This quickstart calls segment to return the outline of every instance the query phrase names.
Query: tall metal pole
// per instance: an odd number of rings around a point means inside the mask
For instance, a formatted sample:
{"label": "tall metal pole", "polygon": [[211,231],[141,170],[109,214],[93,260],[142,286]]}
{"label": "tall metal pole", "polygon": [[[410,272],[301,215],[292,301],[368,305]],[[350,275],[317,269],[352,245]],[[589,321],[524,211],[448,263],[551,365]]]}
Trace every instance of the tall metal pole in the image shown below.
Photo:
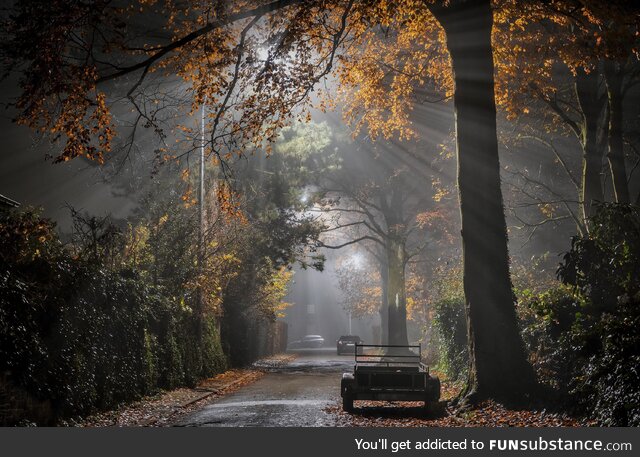
{"label": "tall metal pole", "polygon": [[[204,236],[205,234],[205,215],[204,194],[205,150],[205,113],[206,97],[203,101],[201,113],[201,130],[200,147],[198,203],[199,220],[198,235],[197,272],[199,277],[199,281],[202,281],[202,276],[204,272],[205,248]],[[197,308],[195,324],[196,324],[196,335],[199,341],[202,336],[204,312],[204,299],[202,289],[202,285],[198,285],[196,300]]]}
{"label": "tall metal pole", "polygon": [[199,170],[199,196],[198,203],[199,217],[198,260],[199,268],[201,272],[205,256],[205,247],[204,238],[205,226],[204,228],[205,220],[204,192],[205,188],[204,183],[205,179],[204,175],[205,171],[205,108],[207,99],[205,95],[202,106],[201,113],[201,133]]}

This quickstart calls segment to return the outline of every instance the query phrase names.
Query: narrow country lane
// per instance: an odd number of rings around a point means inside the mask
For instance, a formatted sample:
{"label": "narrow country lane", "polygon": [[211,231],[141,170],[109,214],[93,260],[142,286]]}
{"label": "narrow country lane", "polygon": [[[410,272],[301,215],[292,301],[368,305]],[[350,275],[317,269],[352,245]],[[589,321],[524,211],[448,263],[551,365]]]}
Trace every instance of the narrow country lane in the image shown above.
{"label": "narrow country lane", "polygon": [[353,370],[353,355],[338,356],[333,348],[296,350],[297,358],[285,366],[269,369],[268,373],[258,381],[222,398],[183,418],[173,425],[180,426],[227,426],[231,427],[254,426],[292,426],[314,427],[334,425],[334,420],[324,409],[339,398],[340,379],[343,372]]}

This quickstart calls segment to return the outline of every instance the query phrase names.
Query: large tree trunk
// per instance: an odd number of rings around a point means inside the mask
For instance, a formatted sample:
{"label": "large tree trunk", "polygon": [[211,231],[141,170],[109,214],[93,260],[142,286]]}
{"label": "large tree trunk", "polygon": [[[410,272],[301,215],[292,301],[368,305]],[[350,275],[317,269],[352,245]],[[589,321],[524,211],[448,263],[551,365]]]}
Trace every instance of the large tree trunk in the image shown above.
{"label": "large tree trunk", "polygon": [[388,285],[388,267],[386,262],[380,264],[381,288],[381,305],[379,309],[381,325],[380,344],[385,345],[389,344],[389,323],[388,316],[389,318]]}
{"label": "large tree trunk", "polygon": [[623,203],[628,204],[630,201],[629,189],[625,163],[623,141],[623,106],[622,83],[622,73],[619,62],[607,61],[605,64],[605,77],[606,81],[610,116],[608,134],[608,151],[607,155],[610,167],[615,199],[616,203]]}
{"label": "large tree trunk", "polygon": [[408,341],[406,321],[406,302],[405,279],[405,266],[406,262],[404,250],[404,244],[392,236],[388,242],[387,251],[388,275],[387,297],[388,311],[388,344],[393,345],[408,345]]}
{"label": "large tree trunk", "polygon": [[494,72],[491,37],[493,19],[490,0],[477,0],[461,1],[451,0],[447,5],[439,4],[432,11],[446,32],[447,46],[451,57],[455,82],[454,105],[455,109],[458,165],[458,182],[461,211],[464,275],[463,279],[468,330],[468,341],[470,361],[468,382],[464,394],[467,400],[474,401],[489,397],[508,400],[519,400],[532,390],[535,378],[518,329],[510,276],[506,224],[502,199],[496,127],[496,111],[494,93]]}
{"label": "large tree trunk", "polygon": [[587,73],[580,68],[577,73],[575,87],[577,96],[584,118],[582,129],[583,164],[581,198],[585,223],[593,214],[594,203],[604,201],[602,182],[603,159],[601,149],[597,146],[598,126],[603,107],[598,92],[598,74],[594,71]]}

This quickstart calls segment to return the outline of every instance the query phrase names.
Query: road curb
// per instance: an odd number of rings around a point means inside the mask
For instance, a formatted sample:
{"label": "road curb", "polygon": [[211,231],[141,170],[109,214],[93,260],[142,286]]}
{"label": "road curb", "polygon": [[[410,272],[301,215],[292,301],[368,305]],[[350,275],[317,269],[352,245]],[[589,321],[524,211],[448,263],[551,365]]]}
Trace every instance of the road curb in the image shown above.
{"label": "road curb", "polygon": [[201,395],[193,399],[191,399],[177,406],[181,409],[185,408],[194,404],[213,395],[222,393],[226,390],[246,379],[249,377],[254,375],[254,372],[249,372],[238,378],[216,389],[198,388],[206,391]]}

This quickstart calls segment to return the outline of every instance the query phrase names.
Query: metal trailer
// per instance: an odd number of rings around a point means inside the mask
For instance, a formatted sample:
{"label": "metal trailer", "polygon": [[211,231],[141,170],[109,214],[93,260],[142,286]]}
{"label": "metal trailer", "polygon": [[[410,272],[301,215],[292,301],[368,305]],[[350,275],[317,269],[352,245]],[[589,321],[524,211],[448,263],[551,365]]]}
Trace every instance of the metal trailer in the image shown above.
{"label": "metal trailer", "polygon": [[430,375],[428,367],[421,362],[421,349],[420,345],[399,346],[395,345],[372,345],[356,344],[355,351],[355,363],[353,373],[344,373],[341,382],[341,393],[344,411],[353,411],[353,400],[408,401],[422,401],[426,410],[436,406],[440,397],[440,380],[436,377]]}

